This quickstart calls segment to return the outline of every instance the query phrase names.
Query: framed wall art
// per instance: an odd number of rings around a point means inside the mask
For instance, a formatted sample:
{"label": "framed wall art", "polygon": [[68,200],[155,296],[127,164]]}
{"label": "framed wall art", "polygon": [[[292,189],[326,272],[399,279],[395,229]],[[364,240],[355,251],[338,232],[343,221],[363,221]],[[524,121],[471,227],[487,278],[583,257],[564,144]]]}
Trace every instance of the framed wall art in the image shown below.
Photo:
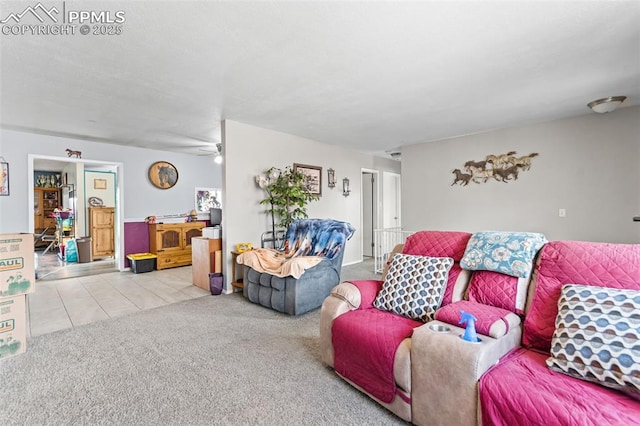
{"label": "framed wall art", "polygon": [[148,171],[148,176],[150,181],[156,188],[163,189],[168,189],[174,187],[178,180],[178,172],[174,165],[168,162],[162,161],[158,161],[151,165]]}
{"label": "framed wall art", "polygon": [[9,164],[6,162],[0,162],[0,196],[10,196],[9,179]]}
{"label": "framed wall art", "polygon": [[221,194],[222,190],[213,188],[195,188],[195,208],[198,213],[209,213],[210,209],[215,208],[222,208],[221,201]]}
{"label": "framed wall art", "polygon": [[94,179],[94,189],[106,190],[107,188],[107,180],[105,179]]}
{"label": "framed wall art", "polygon": [[305,175],[307,188],[309,192],[315,195],[321,196],[322,186],[322,167],[302,164],[294,163],[294,170],[301,173]]}

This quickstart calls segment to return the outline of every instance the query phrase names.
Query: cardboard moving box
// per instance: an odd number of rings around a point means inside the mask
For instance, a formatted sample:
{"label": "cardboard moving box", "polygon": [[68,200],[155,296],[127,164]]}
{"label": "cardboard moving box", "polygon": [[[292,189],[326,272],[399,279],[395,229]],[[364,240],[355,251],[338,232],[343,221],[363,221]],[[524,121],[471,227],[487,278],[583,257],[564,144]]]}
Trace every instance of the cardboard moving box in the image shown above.
{"label": "cardboard moving box", "polygon": [[0,299],[0,360],[6,358],[19,354],[24,353],[26,349],[26,314],[25,295],[19,295],[14,297]]}
{"label": "cardboard moving box", "polygon": [[34,241],[33,234],[0,234],[0,297],[10,297],[21,294],[31,293],[35,291],[34,246]]}

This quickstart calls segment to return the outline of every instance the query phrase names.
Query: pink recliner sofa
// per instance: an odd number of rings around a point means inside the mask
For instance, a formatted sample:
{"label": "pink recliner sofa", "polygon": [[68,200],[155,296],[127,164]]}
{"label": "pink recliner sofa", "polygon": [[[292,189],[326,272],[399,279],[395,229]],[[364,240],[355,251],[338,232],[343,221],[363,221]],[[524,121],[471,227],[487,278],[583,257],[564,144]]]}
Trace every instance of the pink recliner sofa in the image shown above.
{"label": "pink recliner sofa", "polygon": [[[460,263],[471,234],[458,232],[423,231],[409,237],[404,245],[393,250],[409,254],[453,259],[442,301],[434,319],[425,323],[401,317],[374,307],[374,300],[383,287],[383,281],[372,280],[345,282],[335,287],[321,308],[320,337],[322,360],[355,387],[406,421],[421,425],[554,424],[640,424],[640,402],[625,393],[550,370],[545,363],[549,354],[561,289],[564,284],[584,284],[593,286],[640,290],[640,245],[628,245],[563,241],[549,242],[541,249],[532,272],[527,280],[489,271],[469,271],[461,268]],[[478,317],[477,327],[481,342],[470,343],[459,338],[465,330],[457,325],[461,309]]]}

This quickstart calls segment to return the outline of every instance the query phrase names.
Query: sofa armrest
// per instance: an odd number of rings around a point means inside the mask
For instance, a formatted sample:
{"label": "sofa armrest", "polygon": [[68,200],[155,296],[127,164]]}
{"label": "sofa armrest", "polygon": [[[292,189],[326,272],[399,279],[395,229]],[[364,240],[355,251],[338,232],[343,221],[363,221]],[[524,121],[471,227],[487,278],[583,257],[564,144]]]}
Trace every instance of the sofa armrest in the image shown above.
{"label": "sofa armrest", "polygon": [[379,280],[351,280],[342,284],[352,284],[347,287],[336,286],[332,292],[337,297],[342,298],[351,304],[355,309],[368,309],[373,307],[373,303],[377,295],[382,289],[383,282]]}
{"label": "sofa armrest", "polygon": [[[433,321],[415,329],[412,338],[411,358],[412,362],[412,422],[419,425],[478,425],[478,379],[503,356],[514,348],[519,346],[522,331],[520,326],[513,328],[505,335],[498,339],[480,335],[481,343],[470,343],[461,339],[464,329],[438,321]],[[446,326],[449,332],[436,332],[432,326]]]}
{"label": "sofa armrest", "polygon": [[335,318],[351,310],[359,309],[361,304],[362,297],[359,288],[349,282],[344,282],[335,286],[328,297],[322,302],[320,317],[320,340],[321,358],[324,363],[333,368],[334,360],[334,354],[332,342],[332,325]]}

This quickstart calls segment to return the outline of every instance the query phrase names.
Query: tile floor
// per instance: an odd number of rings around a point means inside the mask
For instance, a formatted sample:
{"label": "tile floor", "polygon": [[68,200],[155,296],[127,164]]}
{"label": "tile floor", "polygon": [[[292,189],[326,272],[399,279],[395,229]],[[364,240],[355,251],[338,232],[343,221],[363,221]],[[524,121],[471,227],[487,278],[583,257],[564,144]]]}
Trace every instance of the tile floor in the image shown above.
{"label": "tile floor", "polygon": [[37,281],[35,292],[28,295],[28,310],[31,337],[71,327],[128,314],[210,294],[209,292],[193,285],[191,266],[139,274],[128,272],[113,272],[104,274],[53,280]]}
{"label": "tile floor", "polygon": [[[28,295],[28,311],[31,336],[36,336],[71,327],[120,316],[185,300],[210,295],[209,291],[204,290],[192,284],[192,268],[188,266],[138,274],[129,271],[104,273],[96,275],[37,281],[35,292]],[[377,276],[373,271],[373,260],[366,260],[360,263],[342,267],[342,280],[355,279],[371,279]]]}
{"label": "tile floor", "polygon": [[54,253],[43,254],[38,252],[37,281],[52,280],[56,280],[74,277],[80,277],[118,271],[117,267],[113,258],[100,259],[84,263],[68,263],[62,260]]}

